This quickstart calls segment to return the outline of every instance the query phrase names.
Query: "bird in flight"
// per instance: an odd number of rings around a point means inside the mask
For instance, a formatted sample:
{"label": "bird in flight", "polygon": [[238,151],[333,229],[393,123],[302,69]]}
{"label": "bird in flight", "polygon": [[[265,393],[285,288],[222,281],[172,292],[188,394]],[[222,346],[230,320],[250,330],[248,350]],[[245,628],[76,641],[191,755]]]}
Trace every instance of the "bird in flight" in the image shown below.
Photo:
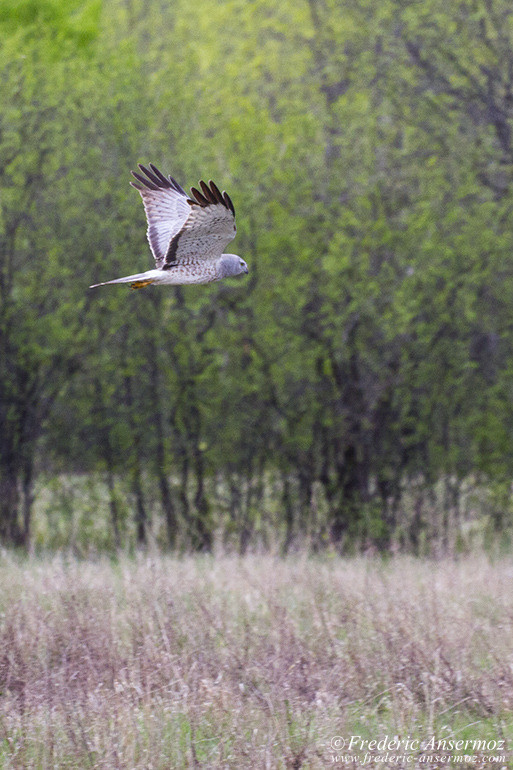
{"label": "bird in flight", "polygon": [[236,231],[234,206],[228,194],[220,191],[213,181],[199,183],[201,190],[192,187],[190,197],[171,176],[166,177],[151,163],[149,169],[139,163],[141,174],[131,171],[137,182],[129,183],[139,191],[142,198],[148,223],[147,236],[156,264],[155,269],[93,285],[89,288],[111,284],[130,284],[133,290],[156,284],[198,284],[207,283],[248,272],[247,263],[237,255],[223,253],[223,249],[235,237]]}

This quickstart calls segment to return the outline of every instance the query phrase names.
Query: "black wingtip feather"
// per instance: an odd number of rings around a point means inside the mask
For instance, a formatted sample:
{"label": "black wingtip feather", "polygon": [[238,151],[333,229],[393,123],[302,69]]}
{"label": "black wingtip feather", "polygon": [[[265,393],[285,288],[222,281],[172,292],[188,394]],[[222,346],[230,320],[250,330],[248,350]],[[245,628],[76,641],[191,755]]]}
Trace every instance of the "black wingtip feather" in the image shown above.
{"label": "black wingtip feather", "polygon": [[169,180],[176,191],[183,195],[187,198],[187,194],[185,191],[181,186],[173,177],[169,176]]}
{"label": "black wingtip feather", "polygon": [[162,187],[161,180],[147,168],[141,164],[138,164],[141,170],[154,185],[156,185],[157,189]]}
{"label": "black wingtip feather", "polygon": [[191,192],[197,203],[202,207],[208,206],[209,202],[205,196],[196,188],[195,187],[191,187]]}
{"label": "black wingtip feather", "polygon": [[234,206],[233,204],[230,197],[226,191],[223,191],[222,195],[226,206],[232,213],[234,216],[235,214]]}
{"label": "black wingtip feather", "polygon": [[133,182],[129,183],[137,190],[142,191],[144,188],[156,191],[160,189],[173,189],[187,198],[187,202],[191,205],[197,205],[204,207],[210,205],[220,204],[229,210],[235,217],[235,211],[233,203],[229,195],[224,190],[222,194],[216,184],[210,179],[207,185],[203,180],[199,181],[200,190],[191,186],[192,200],[181,186],[171,175],[167,179],[154,164],[150,163],[150,170],[142,164],[138,164],[139,169],[145,176],[131,170],[131,172],[135,179],[143,185],[143,187]]}
{"label": "black wingtip feather", "polygon": [[209,185],[212,192],[217,202],[223,204],[224,206],[224,201],[221,193],[219,189],[213,180],[209,180]]}
{"label": "black wingtip feather", "polygon": [[171,183],[159,170],[154,164],[150,163],[150,168],[154,175],[154,179],[158,180],[159,185],[167,189],[171,187]]}
{"label": "black wingtip feather", "polygon": [[[132,171],[132,175],[147,188],[151,190],[158,190],[158,186],[154,184],[136,172]],[[140,163],[139,166],[140,168]]]}
{"label": "black wingtip feather", "polygon": [[217,202],[215,196],[213,192],[207,184],[202,180],[198,183],[200,184],[202,192],[205,197],[209,203],[214,204]]}

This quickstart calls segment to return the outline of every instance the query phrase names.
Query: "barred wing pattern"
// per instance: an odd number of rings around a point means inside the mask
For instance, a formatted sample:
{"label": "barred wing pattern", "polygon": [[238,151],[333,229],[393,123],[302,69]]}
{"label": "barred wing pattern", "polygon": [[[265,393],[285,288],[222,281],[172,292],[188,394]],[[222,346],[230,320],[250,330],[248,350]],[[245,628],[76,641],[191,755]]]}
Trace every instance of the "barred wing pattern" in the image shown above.
{"label": "barred wing pattern", "polygon": [[150,170],[139,163],[139,168],[142,174],[131,172],[140,184],[130,182],[141,194],[148,222],[147,236],[154,256],[157,269],[168,270],[178,265],[201,261],[217,260],[221,255],[225,247],[236,235],[235,213],[232,201],[226,192],[220,192],[215,183],[210,180],[208,184],[200,180],[199,185],[201,189],[191,188],[191,197],[188,197],[184,190],[172,177],[167,178],[151,163]]}

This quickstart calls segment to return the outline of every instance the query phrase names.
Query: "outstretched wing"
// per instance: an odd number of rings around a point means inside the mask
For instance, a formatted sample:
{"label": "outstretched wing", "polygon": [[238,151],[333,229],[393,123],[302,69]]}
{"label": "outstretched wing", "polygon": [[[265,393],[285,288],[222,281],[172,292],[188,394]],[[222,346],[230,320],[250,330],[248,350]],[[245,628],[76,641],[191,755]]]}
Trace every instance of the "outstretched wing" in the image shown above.
{"label": "outstretched wing", "polygon": [[220,192],[214,182],[200,182],[201,191],[192,187],[190,198],[173,178],[167,179],[154,165],[150,164],[151,171],[139,164],[140,169],[146,177],[132,171],[134,176],[143,186],[131,183],[141,193],[148,221],[148,239],[155,258],[157,267],[166,270],[180,264],[216,259],[222,254],[225,247],[236,235],[235,214],[232,201],[226,192]]}
{"label": "outstretched wing", "polygon": [[180,231],[190,215],[190,208],[187,195],[183,189],[172,177],[166,178],[154,165],[150,164],[151,171],[139,164],[140,169],[144,176],[132,171],[132,175],[143,185],[130,182],[141,194],[148,223],[147,234],[148,240],[155,259],[157,268],[162,268],[171,241]]}

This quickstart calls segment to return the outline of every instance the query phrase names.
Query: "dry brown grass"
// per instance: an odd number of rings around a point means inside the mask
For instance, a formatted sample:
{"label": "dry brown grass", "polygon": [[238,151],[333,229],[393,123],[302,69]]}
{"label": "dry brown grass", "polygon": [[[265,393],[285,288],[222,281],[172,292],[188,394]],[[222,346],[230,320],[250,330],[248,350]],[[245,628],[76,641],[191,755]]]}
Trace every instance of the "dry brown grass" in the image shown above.
{"label": "dry brown grass", "polygon": [[512,739],[513,685],[513,565],[509,560],[491,564],[482,557],[434,563],[399,558],[386,564],[370,560],[253,557],[191,558],[143,557],[114,564],[55,560],[17,562],[4,555],[0,567],[0,768],[150,768],[313,768],[360,766],[336,762],[327,745],[333,736],[359,735],[369,739],[392,736]]}

